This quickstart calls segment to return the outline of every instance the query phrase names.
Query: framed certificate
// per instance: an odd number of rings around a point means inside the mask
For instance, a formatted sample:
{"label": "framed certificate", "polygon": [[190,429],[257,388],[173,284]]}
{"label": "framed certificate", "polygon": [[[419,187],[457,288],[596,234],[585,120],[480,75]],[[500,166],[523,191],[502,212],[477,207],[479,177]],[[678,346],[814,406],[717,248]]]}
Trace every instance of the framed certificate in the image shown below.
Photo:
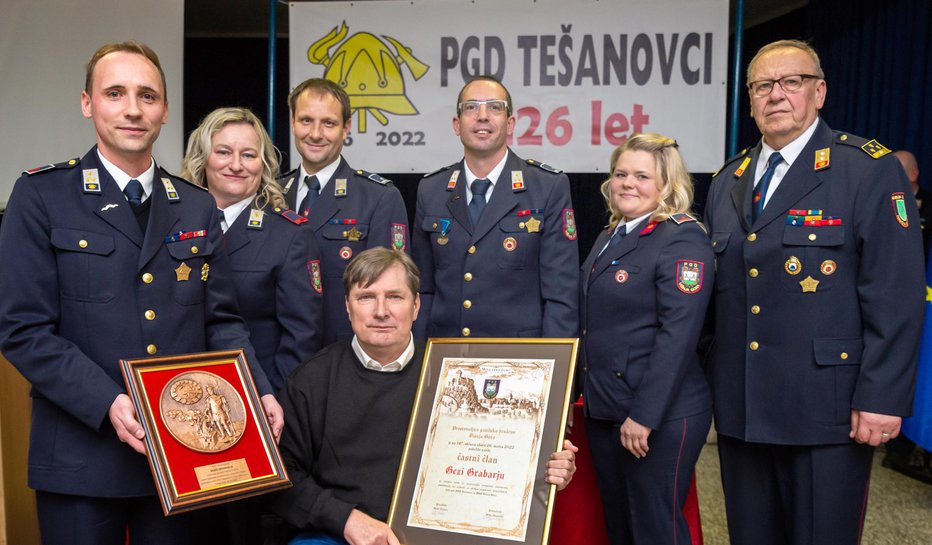
{"label": "framed certificate", "polygon": [[164,513],[169,515],[255,495],[291,486],[266,418],[243,352],[237,350],[120,361],[122,373],[140,421],[146,432],[145,441],[149,461]]}
{"label": "framed certificate", "polygon": [[544,481],[549,454],[562,448],[577,354],[577,339],[431,339],[428,343],[387,524],[404,545],[516,543],[547,545],[555,487]]}

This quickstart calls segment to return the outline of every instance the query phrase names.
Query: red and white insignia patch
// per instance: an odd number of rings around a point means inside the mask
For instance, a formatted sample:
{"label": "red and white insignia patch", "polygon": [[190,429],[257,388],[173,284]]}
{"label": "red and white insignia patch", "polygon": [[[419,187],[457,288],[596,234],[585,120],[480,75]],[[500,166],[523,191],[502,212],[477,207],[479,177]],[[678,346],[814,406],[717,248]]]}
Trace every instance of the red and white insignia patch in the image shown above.
{"label": "red and white insignia patch", "polygon": [[619,269],[615,274],[614,278],[617,283],[623,284],[627,281],[629,277],[629,273],[623,269]]}
{"label": "red and white insignia patch", "polygon": [[703,284],[704,270],[704,263],[699,261],[681,260],[677,262],[676,279],[677,277],[677,288],[684,293],[691,294],[698,293],[701,289]]}
{"label": "red and white insignia patch", "polygon": [[319,260],[307,261],[307,264],[311,285],[317,293],[322,293],[322,279],[320,269],[320,264]]}

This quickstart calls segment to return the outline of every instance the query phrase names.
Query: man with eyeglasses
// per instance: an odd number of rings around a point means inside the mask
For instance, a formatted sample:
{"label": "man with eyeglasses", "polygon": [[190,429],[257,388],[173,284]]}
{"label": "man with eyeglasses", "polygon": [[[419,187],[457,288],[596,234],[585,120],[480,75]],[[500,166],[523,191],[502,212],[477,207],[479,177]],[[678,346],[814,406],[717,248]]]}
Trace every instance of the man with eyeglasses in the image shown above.
{"label": "man with eyeglasses", "polygon": [[764,137],[758,145],[729,160],[713,178],[705,218],[712,237],[717,266],[714,308],[715,339],[705,363],[713,390],[715,418],[731,543],[737,545],[859,543],[863,523],[874,447],[898,435],[902,416],[910,414],[924,294],[920,220],[903,170],[880,143],[830,129],[819,117],[827,89],[817,53],[805,42],[783,40],[764,46],[751,61],[747,74],[752,116]]}
{"label": "man with eyeglasses", "polygon": [[415,221],[412,231],[413,256],[422,274],[420,293],[423,309],[414,333],[419,337],[575,337],[578,330],[578,257],[576,224],[566,174],[543,163],[522,159],[508,149],[507,140],[514,130],[513,102],[505,86],[494,78],[483,76],[469,81],[459,93],[453,127],[464,146],[464,159],[427,175],[419,185]]}

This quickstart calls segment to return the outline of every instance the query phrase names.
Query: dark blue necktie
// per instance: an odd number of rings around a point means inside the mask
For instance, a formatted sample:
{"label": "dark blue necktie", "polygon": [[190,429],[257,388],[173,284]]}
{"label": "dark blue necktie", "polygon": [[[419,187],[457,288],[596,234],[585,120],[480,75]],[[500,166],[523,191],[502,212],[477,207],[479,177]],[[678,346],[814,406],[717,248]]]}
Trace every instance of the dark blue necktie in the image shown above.
{"label": "dark blue necktie", "polygon": [[593,271],[600,266],[605,259],[611,259],[614,248],[617,248],[621,241],[627,234],[627,228],[623,226],[614,231],[606,245],[593,263],[592,269]]}
{"label": "dark blue necktie", "polygon": [[782,155],[778,152],[774,152],[768,160],[767,167],[762,177],[758,183],[753,194],[752,209],[752,222],[756,222],[762,213],[768,189],[776,168],[782,160]]}
{"label": "dark blue necktie", "polygon": [[318,198],[320,194],[321,185],[316,175],[313,175],[304,177],[304,182],[309,189],[305,198],[302,202],[298,210],[298,213],[306,217],[309,215],[309,211]]}
{"label": "dark blue necktie", "polygon": [[473,196],[468,208],[473,225],[476,225],[487,202],[485,195],[492,182],[487,179],[475,179],[471,185],[471,192]]}
{"label": "dark blue necktie", "polygon": [[142,206],[142,199],[144,192],[141,183],[136,179],[131,179],[126,186],[123,191],[133,211],[135,212]]}

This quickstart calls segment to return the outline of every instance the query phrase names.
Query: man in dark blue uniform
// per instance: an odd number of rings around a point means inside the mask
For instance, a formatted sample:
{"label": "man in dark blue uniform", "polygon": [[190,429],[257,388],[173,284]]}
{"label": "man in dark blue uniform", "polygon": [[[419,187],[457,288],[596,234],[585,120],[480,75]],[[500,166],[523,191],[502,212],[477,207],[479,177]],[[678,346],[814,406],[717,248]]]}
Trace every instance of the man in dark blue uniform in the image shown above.
{"label": "man in dark blue uniform", "polygon": [[94,122],[98,143],[83,158],[27,171],[14,185],[0,237],[0,346],[6,358],[31,382],[33,402],[28,484],[35,489],[43,544],[123,545],[128,529],[134,543],[179,544],[195,543],[204,513],[163,517],[144,452],[143,433],[117,365],[120,359],[243,347],[276,436],[282,430],[282,413],[250,345],[245,324],[239,319],[214,201],[206,192],[156,167],[151,148],[168,116],[164,77],[155,52],[140,43],[128,42],[102,46],[89,61],[81,110]]}
{"label": "man in dark blue uniform", "polygon": [[899,434],[901,417],[910,414],[924,294],[921,237],[918,214],[902,169],[882,145],[842,132],[833,132],[818,115],[827,91],[817,53],[802,41],[779,41],[763,47],[752,60],[747,74],[752,114],[764,138],[757,146],[728,161],[713,179],[705,218],[711,231],[717,266],[714,306],[715,339],[706,364],[711,383],[731,543],[737,545],[858,543],[865,510],[873,448]]}
{"label": "man in dark blue uniform", "polygon": [[413,236],[413,256],[422,274],[421,289],[422,313],[415,330],[418,337],[575,337],[578,323],[578,256],[576,224],[566,175],[548,165],[518,157],[505,144],[514,129],[513,103],[506,87],[491,77],[479,77],[467,83],[459,93],[453,127],[464,146],[464,160],[427,175],[419,185]]}
{"label": "man in dark blue uniform", "polygon": [[342,274],[353,256],[368,248],[382,246],[408,252],[408,216],[401,194],[391,181],[373,173],[352,169],[341,155],[343,144],[351,128],[351,111],[349,97],[339,85],[326,79],[312,78],[298,85],[290,94],[291,124],[297,150],[302,158],[301,167],[283,176],[281,183],[289,207],[308,219],[320,251],[324,291],[324,346],[338,339],[349,338],[353,335],[345,309],[345,294],[342,288]]}

